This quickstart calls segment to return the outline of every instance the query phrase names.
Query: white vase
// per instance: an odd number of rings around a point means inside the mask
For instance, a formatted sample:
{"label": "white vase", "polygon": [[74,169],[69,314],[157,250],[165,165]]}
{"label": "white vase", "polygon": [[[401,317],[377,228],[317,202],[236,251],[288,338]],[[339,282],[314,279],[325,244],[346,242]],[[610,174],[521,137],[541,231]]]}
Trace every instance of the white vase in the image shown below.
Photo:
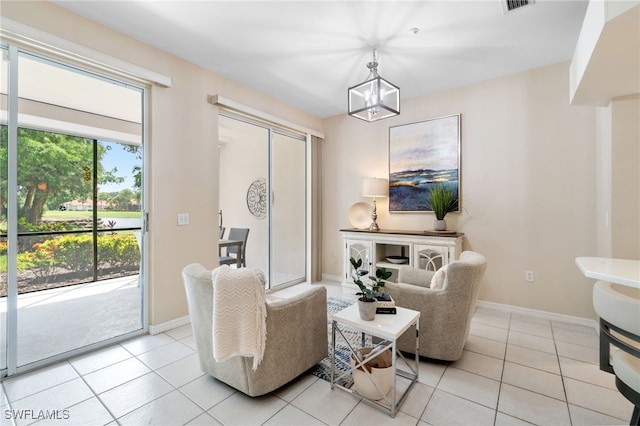
{"label": "white vase", "polygon": [[371,321],[375,319],[376,310],[377,306],[377,301],[363,301],[361,297],[358,300],[359,314],[361,319],[367,321]]}
{"label": "white vase", "polygon": [[447,227],[446,220],[442,219],[442,220],[435,219],[434,224],[434,230],[437,231],[446,231]]}

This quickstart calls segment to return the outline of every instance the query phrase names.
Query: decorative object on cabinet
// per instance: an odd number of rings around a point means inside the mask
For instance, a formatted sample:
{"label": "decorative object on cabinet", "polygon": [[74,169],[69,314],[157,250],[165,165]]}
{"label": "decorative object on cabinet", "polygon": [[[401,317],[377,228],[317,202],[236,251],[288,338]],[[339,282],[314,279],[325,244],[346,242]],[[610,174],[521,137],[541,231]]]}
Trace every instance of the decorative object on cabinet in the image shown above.
{"label": "decorative object on cabinet", "polygon": [[458,199],[451,188],[448,187],[443,184],[437,184],[430,189],[429,194],[429,204],[435,215],[434,228],[435,231],[447,231],[447,225],[445,217],[449,212],[458,211]]}
{"label": "decorative object on cabinet", "polygon": [[405,264],[409,262],[409,258],[404,256],[389,256],[385,259],[389,262],[395,264]]}
{"label": "decorative object on cabinet", "polygon": [[258,218],[265,218],[267,211],[267,187],[265,179],[260,178],[253,181],[250,185],[247,192],[247,206],[252,215]]}
{"label": "decorative object on cabinet", "polygon": [[405,125],[389,127],[389,212],[425,212],[430,211],[428,193],[434,185],[443,184],[454,192],[459,208],[460,168],[460,114],[458,114]]}
{"label": "decorative object on cabinet", "polygon": [[377,71],[379,55],[377,47],[373,47],[373,60],[366,65],[369,70],[369,74],[366,81],[348,88],[348,114],[354,117],[370,122],[394,116],[400,114],[400,89],[396,86],[378,75]]}
{"label": "decorative object on cabinet", "polygon": [[373,197],[373,204],[371,216],[372,223],[369,227],[369,231],[378,231],[379,227],[376,221],[377,219],[376,197],[387,197],[389,188],[387,179],[380,179],[373,177],[375,178],[368,178],[363,180],[362,189],[362,195],[366,197]]}
{"label": "decorative object on cabinet", "polygon": [[367,203],[363,202],[359,202],[352,205],[349,211],[349,221],[354,228],[362,229],[366,229],[369,225],[371,220],[371,206]]}
{"label": "decorative object on cabinet", "polygon": [[[404,265],[435,271],[445,265],[458,258],[462,250],[463,233],[451,232],[442,233],[438,232],[422,231],[394,230],[381,229],[375,232],[351,228],[340,230],[342,236],[344,249],[343,256],[342,285],[345,292],[356,293],[358,289],[351,279],[354,269],[350,262],[351,257],[357,260],[362,259],[363,267],[371,270],[382,267],[393,273],[387,281],[396,282],[399,269]],[[391,256],[408,257],[408,263],[400,264],[390,262],[386,259]]]}

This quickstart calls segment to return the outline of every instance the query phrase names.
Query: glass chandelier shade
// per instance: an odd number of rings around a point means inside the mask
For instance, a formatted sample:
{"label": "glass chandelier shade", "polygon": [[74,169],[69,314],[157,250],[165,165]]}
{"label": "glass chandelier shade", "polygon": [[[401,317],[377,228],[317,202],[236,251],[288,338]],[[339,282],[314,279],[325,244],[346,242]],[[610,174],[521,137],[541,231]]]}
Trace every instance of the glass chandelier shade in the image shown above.
{"label": "glass chandelier shade", "polygon": [[366,64],[370,72],[366,81],[359,84],[348,89],[348,114],[352,116],[368,122],[372,122],[400,114],[400,89],[396,86],[378,75],[377,70],[377,48],[373,49],[373,61]]}

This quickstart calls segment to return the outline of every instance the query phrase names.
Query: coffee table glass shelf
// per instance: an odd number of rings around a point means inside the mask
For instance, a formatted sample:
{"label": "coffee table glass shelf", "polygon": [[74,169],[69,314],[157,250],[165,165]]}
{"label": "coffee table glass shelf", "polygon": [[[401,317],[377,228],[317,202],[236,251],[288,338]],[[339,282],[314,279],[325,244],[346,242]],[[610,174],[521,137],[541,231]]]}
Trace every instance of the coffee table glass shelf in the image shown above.
{"label": "coffee table glass shelf", "polygon": [[[356,396],[394,417],[403,402],[418,379],[419,361],[419,322],[420,312],[400,307],[397,307],[396,314],[377,314],[374,321],[365,321],[360,319],[358,307],[356,303],[332,315],[331,389],[339,388]],[[352,360],[359,347],[353,347],[343,333],[346,328],[354,329],[362,333],[361,346],[365,347],[365,336],[369,336],[381,339],[374,349],[352,367],[356,369],[362,367],[368,362],[387,350],[391,350],[392,356],[392,372],[391,389],[382,399],[375,400],[359,394],[354,389],[345,387],[337,382],[344,377],[352,374],[352,369],[341,373],[336,367],[336,338],[342,338],[349,349]],[[413,366],[396,347],[396,340],[407,331],[411,326],[415,327],[416,344],[415,355]],[[410,380],[408,385],[398,398],[397,382],[399,377]],[[371,373],[365,368],[361,368],[380,395],[381,390],[378,384],[374,381]],[[398,368],[398,364],[401,360],[405,369]]]}

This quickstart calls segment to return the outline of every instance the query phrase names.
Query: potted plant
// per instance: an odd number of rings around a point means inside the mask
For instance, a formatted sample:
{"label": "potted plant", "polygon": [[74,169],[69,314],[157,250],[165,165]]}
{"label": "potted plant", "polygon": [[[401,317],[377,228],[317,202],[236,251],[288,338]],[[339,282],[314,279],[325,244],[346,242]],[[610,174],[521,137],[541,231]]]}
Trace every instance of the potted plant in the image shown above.
{"label": "potted plant", "polygon": [[439,231],[445,231],[447,228],[445,217],[447,213],[458,210],[458,201],[453,190],[447,187],[443,184],[438,184],[433,186],[429,193],[429,197],[430,205],[436,217],[434,224],[434,230]]}
{"label": "potted plant", "polygon": [[350,262],[354,269],[353,279],[355,284],[359,287],[361,296],[358,300],[359,307],[359,311],[361,319],[369,321],[375,319],[375,315],[377,306],[377,301],[376,296],[380,294],[386,280],[392,275],[392,271],[388,271],[384,268],[377,268],[375,276],[369,275],[370,284],[364,284],[360,278],[369,274],[369,271],[363,269],[363,262],[361,258],[357,260],[351,256]]}

